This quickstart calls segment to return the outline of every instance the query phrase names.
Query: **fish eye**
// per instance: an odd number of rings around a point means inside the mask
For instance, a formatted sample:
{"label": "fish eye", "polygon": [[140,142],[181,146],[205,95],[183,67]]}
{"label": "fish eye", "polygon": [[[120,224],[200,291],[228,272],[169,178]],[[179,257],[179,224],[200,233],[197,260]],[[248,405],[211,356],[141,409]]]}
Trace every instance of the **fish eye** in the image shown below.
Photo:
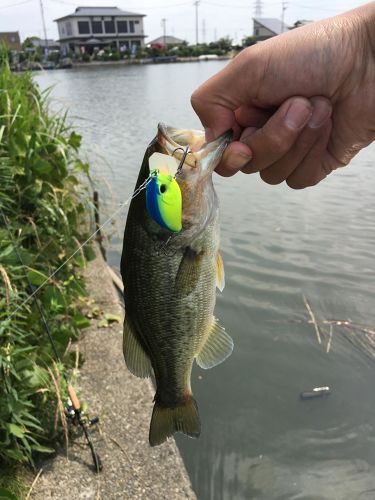
{"label": "fish eye", "polygon": [[167,186],[164,184],[163,183],[160,187],[160,192],[163,193],[167,190]]}

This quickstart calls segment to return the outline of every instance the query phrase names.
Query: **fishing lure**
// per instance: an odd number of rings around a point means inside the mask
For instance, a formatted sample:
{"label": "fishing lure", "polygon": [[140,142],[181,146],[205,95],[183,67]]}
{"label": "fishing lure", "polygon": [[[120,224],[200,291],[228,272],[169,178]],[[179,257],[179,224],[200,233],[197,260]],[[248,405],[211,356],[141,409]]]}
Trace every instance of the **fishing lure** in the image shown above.
{"label": "fishing lure", "polygon": [[150,159],[150,178],[146,188],[146,208],[151,218],[162,227],[172,232],[180,232],[182,228],[182,197],[180,188],[175,178],[176,173],[178,169],[178,163],[175,158],[165,155],[156,152]]}

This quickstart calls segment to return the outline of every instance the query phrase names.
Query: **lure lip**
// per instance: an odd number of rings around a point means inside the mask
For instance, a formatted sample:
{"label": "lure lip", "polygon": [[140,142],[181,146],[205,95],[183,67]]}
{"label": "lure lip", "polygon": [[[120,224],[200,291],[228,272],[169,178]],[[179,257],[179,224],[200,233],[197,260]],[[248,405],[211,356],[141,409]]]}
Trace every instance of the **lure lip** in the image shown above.
{"label": "lure lip", "polygon": [[[205,140],[205,134],[203,130],[194,129],[190,130],[172,127],[160,122],[158,125],[158,141],[161,146],[166,148],[169,154],[172,155],[179,149],[182,158],[181,150],[184,150],[188,145],[189,153],[185,159],[185,163],[191,167],[197,167],[198,161],[201,166],[202,171],[213,171],[216,167],[218,162],[226,148],[233,139],[233,131],[230,129],[213,141],[208,143]],[[177,142],[174,137],[182,137],[188,134],[192,137],[196,137],[201,140],[197,142],[191,150],[192,145],[187,141],[182,142]]]}

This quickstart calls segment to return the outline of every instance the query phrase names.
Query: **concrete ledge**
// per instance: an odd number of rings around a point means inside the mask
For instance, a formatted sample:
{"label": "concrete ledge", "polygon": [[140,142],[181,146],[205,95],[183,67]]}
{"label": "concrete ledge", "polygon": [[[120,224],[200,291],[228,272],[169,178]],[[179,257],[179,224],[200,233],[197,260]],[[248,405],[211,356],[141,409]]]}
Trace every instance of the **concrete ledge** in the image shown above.
{"label": "concrete ledge", "polygon": [[[100,415],[101,423],[97,429],[92,428],[92,435],[97,451],[103,461],[103,471],[97,475],[93,472],[90,452],[82,437],[74,438],[70,443],[67,460],[65,449],[61,451],[56,457],[41,464],[43,471],[33,490],[31,497],[38,500],[75,498],[80,499],[162,499],[175,500],[196,498],[174,440],[156,448],[150,448],[148,442],[148,431],[151,414],[153,393],[149,382],[132,376],[125,367],[122,352],[122,324],[114,323],[109,328],[97,328],[98,320],[92,320],[92,325],[84,331],[79,347],[86,360],[82,368],[79,382],[83,401],[87,401],[93,416]],[[115,290],[106,264],[99,253],[96,260],[90,263],[87,270],[88,289],[97,306],[105,312],[123,316],[123,309]]]}

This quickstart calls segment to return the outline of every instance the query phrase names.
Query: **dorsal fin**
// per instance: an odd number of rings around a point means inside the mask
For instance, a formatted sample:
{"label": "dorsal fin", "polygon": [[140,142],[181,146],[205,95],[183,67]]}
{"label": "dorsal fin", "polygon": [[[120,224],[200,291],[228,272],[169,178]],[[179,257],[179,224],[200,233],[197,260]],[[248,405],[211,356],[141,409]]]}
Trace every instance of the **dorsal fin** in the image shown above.
{"label": "dorsal fin", "polygon": [[123,350],[126,364],[130,372],[136,376],[142,378],[146,378],[152,376],[153,372],[152,365],[149,357],[144,350],[138,339],[136,331],[130,319],[126,314],[124,325]]}
{"label": "dorsal fin", "polygon": [[196,362],[201,368],[208,369],[213,367],[219,364],[229,357],[233,350],[233,340],[226,332],[224,328],[220,326],[216,319],[213,316],[212,320],[212,324],[210,333],[206,341],[198,355],[196,357]]}

